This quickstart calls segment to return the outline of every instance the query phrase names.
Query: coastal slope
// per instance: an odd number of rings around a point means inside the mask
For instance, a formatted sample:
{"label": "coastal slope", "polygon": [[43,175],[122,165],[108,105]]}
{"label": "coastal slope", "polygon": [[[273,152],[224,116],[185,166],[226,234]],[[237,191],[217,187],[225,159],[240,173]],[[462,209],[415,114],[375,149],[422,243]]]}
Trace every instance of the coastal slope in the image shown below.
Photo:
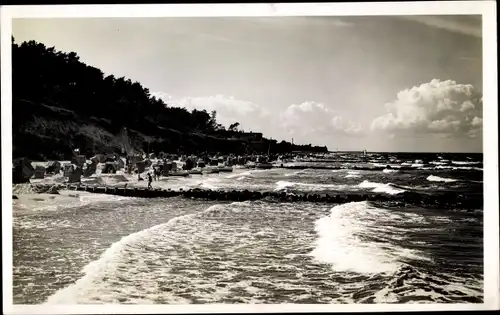
{"label": "coastal slope", "polygon": [[215,111],[197,110],[188,111],[186,108],[172,107],[151,95],[149,90],[139,83],[123,77],[105,76],[101,70],[83,63],[75,52],[66,53],[33,41],[16,44],[13,37],[12,44],[13,86],[13,158],[24,157],[37,160],[58,159],[67,159],[71,157],[73,149],[78,148],[82,154],[89,155],[100,153],[117,153],[124,154],[132,151],[182,153],[214,152],[242,154],[247,153],[282,153],[303,150],[318,152],[327,152],[327,147],[321,147],[294,145],[285,141],[278,142],[263,137],[259,139],[257,145],[241,132],[228,130],[217,122]]}

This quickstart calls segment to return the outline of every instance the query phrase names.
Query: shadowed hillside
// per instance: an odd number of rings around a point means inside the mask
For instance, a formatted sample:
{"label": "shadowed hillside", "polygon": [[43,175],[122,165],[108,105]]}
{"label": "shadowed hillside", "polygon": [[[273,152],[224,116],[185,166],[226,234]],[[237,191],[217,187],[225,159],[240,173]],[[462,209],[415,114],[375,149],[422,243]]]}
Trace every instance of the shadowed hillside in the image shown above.
{"label": "shadowed hillside", "polygon": [[83,154],[91,155],[106,152],[126,153],[132,151],[180,153],[218,152],[240,154],[254,152],[264,152],[281,153],[302,150],[320,152],[327,152],[327,147],[299,146],[283,141],[277,142],[262,138],[258,144],[238,135],[243,133],[234,130],[229,131],[216,122],[216,111],[209,113],[205,110],[194,110],[190,112],[186,108],[170,107],[161,100],[151,96],[149,90],[139,83],[123,77],[105,76],[101,70],[81,62],[75,52],[65,53],[33,41],[16,44],[12,39],[13,91],[13,156],[35,159],[66,159],[72,156],[72,149],[79,148]]}

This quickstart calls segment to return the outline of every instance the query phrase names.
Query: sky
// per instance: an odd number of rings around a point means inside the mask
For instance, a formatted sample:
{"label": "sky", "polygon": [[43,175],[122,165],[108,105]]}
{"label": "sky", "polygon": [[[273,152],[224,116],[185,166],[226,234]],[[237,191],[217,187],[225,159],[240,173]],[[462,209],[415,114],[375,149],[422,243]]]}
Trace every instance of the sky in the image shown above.
{"label": "sky", "polygon": [[244,131],[263,132],[265,136],[301,144],[326,145],[331,150],[350,150],[424,152],[482,152],[482,33],[481,16],[327,16],[323,17],[264,17],[128,18],[14,19],[12,29],[16,42],[35,40],[65,52],[74,51],[80,56],[80,60],[109,74],[139,82],[169,105],[217,111],[217,120],[225,126],[238,122]]}

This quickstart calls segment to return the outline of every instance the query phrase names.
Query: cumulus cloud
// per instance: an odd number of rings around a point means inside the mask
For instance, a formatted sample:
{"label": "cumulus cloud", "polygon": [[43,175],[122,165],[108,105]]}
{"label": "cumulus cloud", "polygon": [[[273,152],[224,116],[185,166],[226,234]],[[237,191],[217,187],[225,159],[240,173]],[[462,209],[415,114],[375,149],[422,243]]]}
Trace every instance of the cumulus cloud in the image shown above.
{"label": "cumulus cloud", "polygon": [[294,104],[286,108],[281,115],[281,119],[283,126],[288,133],[293,134],[317,134],[328,135],[332,134],[355,135],[362,135],[363,133],[362,128],[356,123],[337,114],[323,104],[309,101],[307,101],[298,105]]}
{"label": "cumulus cloud", "polygon": [[452,80],[442,81],[434,79],[430,82],[399,92],[396,100],[385,105],[386,113],[373,120],[371,127],[373,131],[383,131],[398,135],[406,133],[415,134],[434,134],[446,137],[467,137],[474,138],[482,134],[482,97],[479,92],[475,91],[473,85],[459,84]]}
{"label": "cumulus cloud", "polygon": [[363,135],[364,133],[360,125],[337,114],[323,104],[310,101],[291,105],[281,110],[273,108],[272,110],[263,106],[247,101],[239,100],[231,96],[221,95],[202,97],[190,97],[176,98],[163,92],[156,92],[151,94],[162,99],[170,106],[184,107],[190,110],[194,109],[211,111],[215,110],[217,114],[217,121],[226,127],[235,122],[239,122],[242,129],[262,132],[267,136],[280,140],[289,140],[292,136],[299,141],[314,142],[321,144],[330,136],[341,135],[350,136]]}
{"label": "cumulus cloud", "polygon": [[250,130],[268,132],[270,131],[269,126],[270,126],[271,116],[267,109],[257,104],[251,102],[239,100],[231,96],[219,94],[219,95],[199,97],[187,97],[177,98],[162,92],[156,92],[151,94],[161,98],[170,106],[183,107],[189,110],[195,109],[208,111],[209,113],[214,110],[217,112],[217,122],[226,127],[238,121],[242,129],[250,131]]}
{"label": "cumulus cloud", "polygon": [[149,94],[153,97],[158,98],[156,99],[161,99],[165,102],[167,102],[172,99],[172,96],[166,93],[162,92],[152,92]]}

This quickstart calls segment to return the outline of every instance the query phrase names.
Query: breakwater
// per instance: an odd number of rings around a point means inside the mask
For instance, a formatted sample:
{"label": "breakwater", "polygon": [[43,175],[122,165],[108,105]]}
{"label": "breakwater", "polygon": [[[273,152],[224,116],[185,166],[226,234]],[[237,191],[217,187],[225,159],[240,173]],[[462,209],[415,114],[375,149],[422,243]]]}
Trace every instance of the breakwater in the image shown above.
{"label": "breakwater", "polygon": [[281,191],[272,191],[264,192],[244,190],[214,190],[197,188],[184,190],[132,188],[118,187],[95,186],[67,184],[58,186],[50,185],[32,185],[35,191],[42,193],[57,193],[58,190],[63,189],[95,193],[142,198],[163,198],[180,197],[196,199],[216,200],[225,201],[241,201],[264,200],[283,202],[307,202],[330,203],[334,204],[363,201],[370,201],[383,203],[396,206],[418,206],[430,208],[461,209],[474,209],[483,208],[483,198],[482,194],[459,194],[451,192],[443,192],[436,194],[429,194],[413,192],[406,192],[396,195],[391,195],[379,193],[348,192],[344,193],[326,194],[307,193],[299,194]]}

